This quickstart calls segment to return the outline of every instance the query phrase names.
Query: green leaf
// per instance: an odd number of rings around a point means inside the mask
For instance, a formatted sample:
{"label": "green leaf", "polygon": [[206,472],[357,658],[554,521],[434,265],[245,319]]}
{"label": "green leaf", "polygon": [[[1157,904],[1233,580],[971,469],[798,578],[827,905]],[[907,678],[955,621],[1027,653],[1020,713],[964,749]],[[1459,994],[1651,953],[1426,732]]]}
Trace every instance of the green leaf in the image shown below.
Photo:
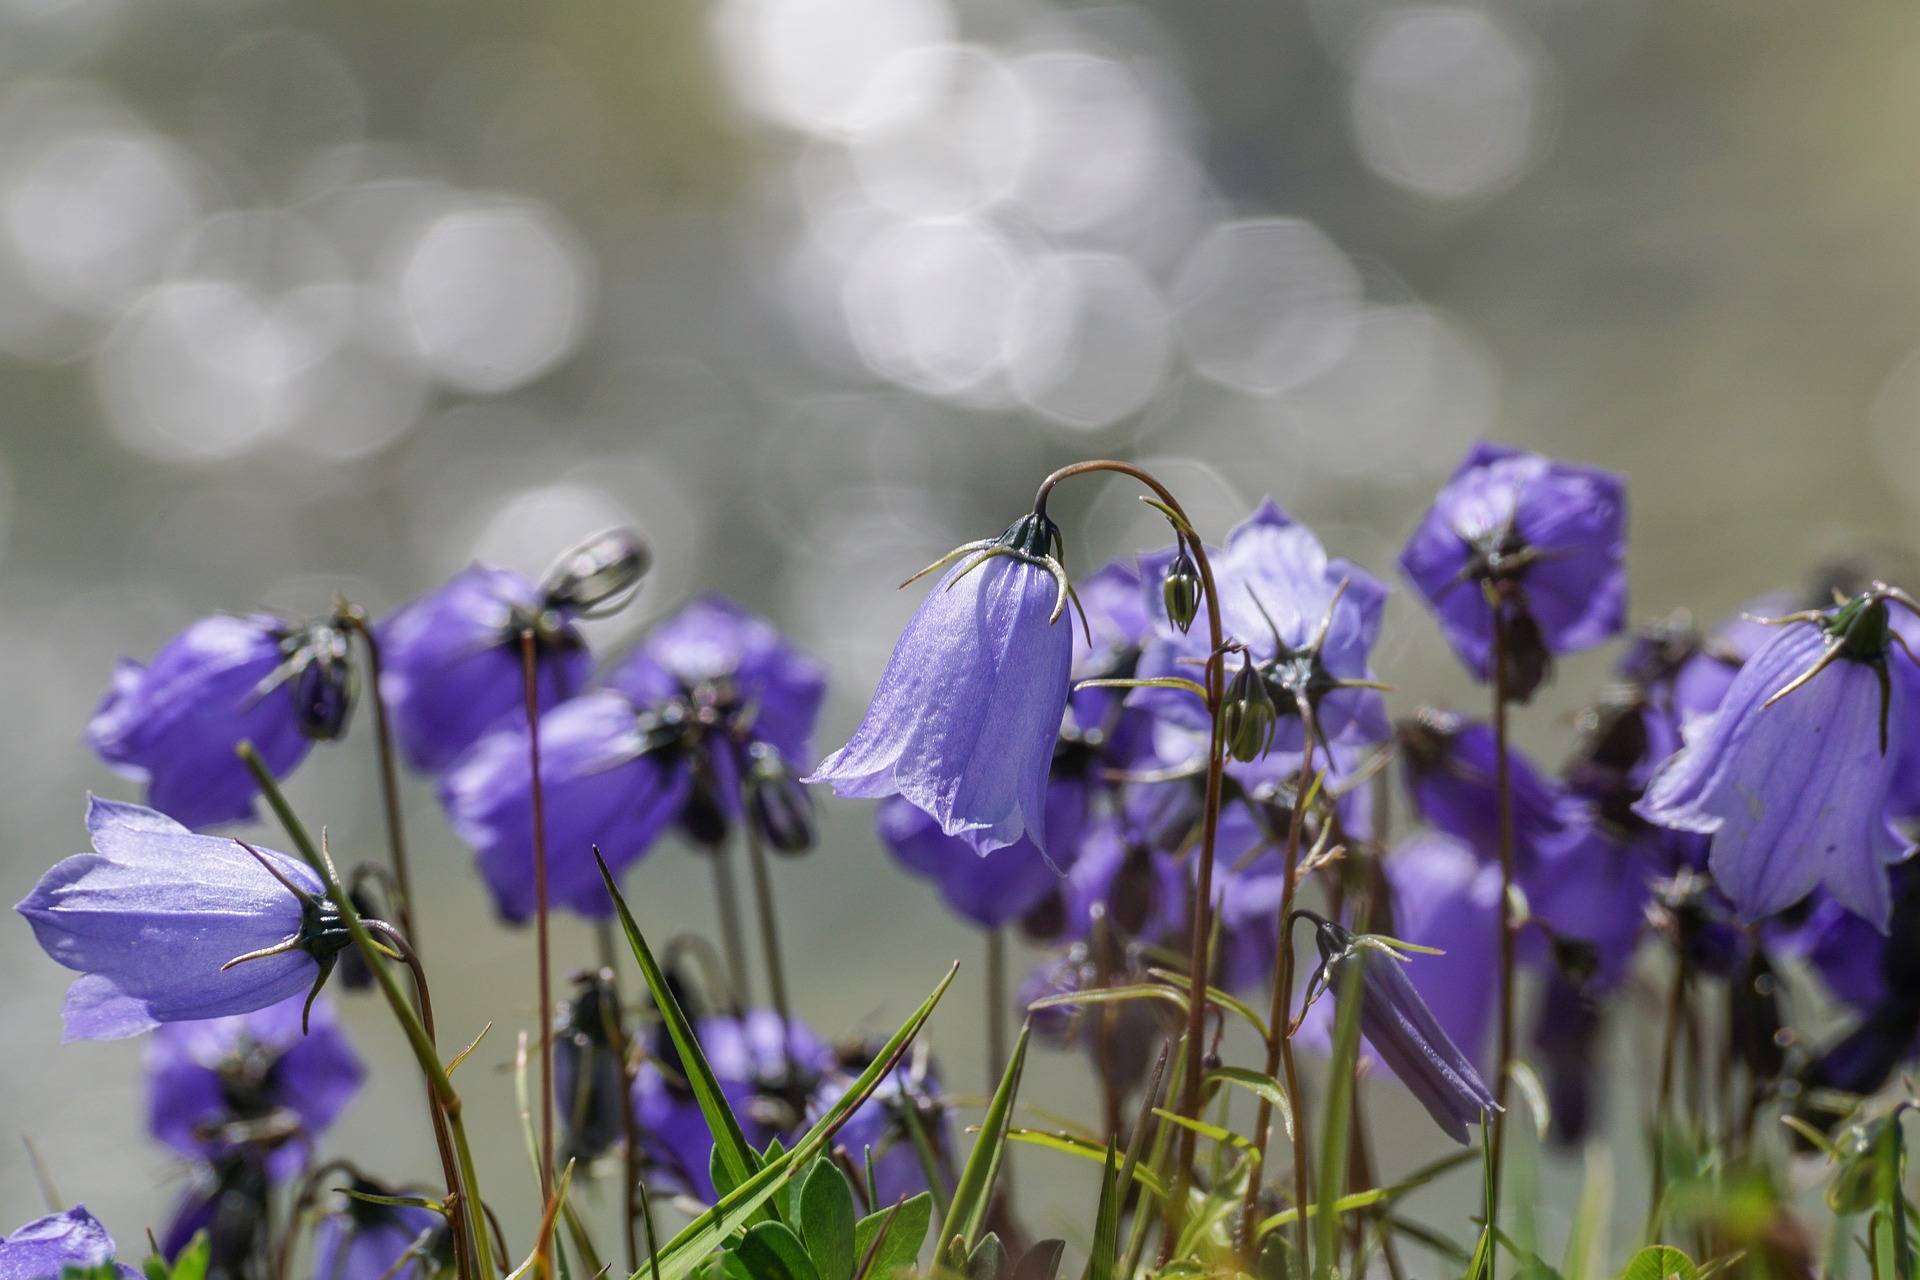
{"label": "green leaf", "polygon": [[892,1208],[874,1213],[860,1220],[855,1227],[855,1253],[863,1260],[878,1239],[879,1245],[865,1280],[886,1280],[896,1272],[910,1268],[916,1263],[932,1218],[933,1203],[930,1194],[923,1192]]}
{"label": "green leaf", "polygon": [[1085,1272],[1086,1280],[1112,1280],[1117,1254],[1120,1201],[1119,1174],[1114,1146],[1109,1141],[1105,1154],[1105,1163],[1088,1266]]}
{"label": "green leaf", "polygon": [[1271,1104],[1287,1126],[1291,1137],[1291,1115],[1288,1100],[1282,1084],[1277,1080],[1260,1072],[1245,1068],[1221,1067],[1206,1073],[1203,1079],[1204,1085],[1231,1084],[1246,1090]]}
{"label": "green leaf", "polygon": [[[762,1167],[760,1159],[749,1143],[700,1047],[691,1024],[674,995],[624,901],[603,858],[595,848],[595,858],[634,956],[681,1062],[683,1072],[713,1139],[715,1167],[725,1173],[724,1186],[737,1189]],[[715,1177],[716,1187],[723,1186],[721,1178]]]}
{"label": "green leaf", "polygon": [[784,1223],[770,1221],[757,1224],[748,1230],[735,1250],[756,1280],[820,1280],[820,1276],[799,1237]]}
{"label": "green leaf", "polygon": [[1011,1280],[1056,1280],[1065,1253],[1065,1242],[1059,1239],[1041,1240],[1028,1249],[1012,1272]]}
{"label": "green leaf", "polygon": [[851,1280],[858,1260],[855,1248],[855,1209],[853,1195],[841,1170],[829,1160],[819,1159],[809,1168],[800,1185],[797,1216],[803,1240],[822,1280]]}
{"label": "green leaf", "polygon": [[958,1180],[938,1237],[943,1255],[955,1239],[959,1238],[962,1259],[969,1255],[982,1230],[998,1171],[1002,1162],[1013,1108],[1025,1061],[1032,1027],[1024,1025],[988,1108],[979,1135]]}
{"label": "green leaf", "polygon": [[1643,1249],[1634,1255],[1620,1276],[1620,1280],[1696,1280],[1698,1272],[1694,1263],[1684,1252],[1671,1246],[1655,1245]]}
{"label": "green leaf", "polygon": [[211,1249],[210,1238],[205,1230],[197,1231],[186,1247],[177,1254],[168,1273],[169,1280],[205,1280],[211,1264]]}
{"label": "green leaf", "polygon": [[995,1233],[988,1232],[973,1249],[967,1259],[965,1274],[968,1280],[1005,1280],[1009,1261],[1004,1247]]}
{"label": "green leaf", "polygon": [[[1875,1259],[1886,1268],[1894,1280],[1914,1280],[1913,1246],[1907,1227],[1907,1210],[1903,1187],[1903,1147],[1899,1109],[1887,1118],[1875,1144],[1876,1187],[1878,1203],[1873,1225]],[[1884,1273],[1877,1265],[1876,1277]]]}

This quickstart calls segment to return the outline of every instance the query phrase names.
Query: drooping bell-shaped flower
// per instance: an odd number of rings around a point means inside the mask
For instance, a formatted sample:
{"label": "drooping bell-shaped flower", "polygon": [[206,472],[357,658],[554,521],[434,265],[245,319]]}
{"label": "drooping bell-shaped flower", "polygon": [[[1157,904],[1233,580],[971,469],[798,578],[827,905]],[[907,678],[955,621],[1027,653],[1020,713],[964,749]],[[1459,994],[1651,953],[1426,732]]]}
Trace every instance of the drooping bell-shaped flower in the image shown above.
{"label": "drooping bell-shaped flower", "polygon": [[[539,725],[549,892],[553,901],[590,917],[609,918],[614,910],[592,856],[596,845],[616,877],[639,860],[678,816],[692,787],[691,772],[657,745],[660,733],[623,693],[603,688],[564,702],[540,717]],[[527,729],[513,726],[485,736],[439,779],[439,796],[452,828],[471,849],[502,918],[515,922],[529,920],[535,909],[532,776]]]}
{"label": "drooping bell-shaped flower", "polygon": [[[384,1204],[351,1196],[342,1196],[340,1207],[322,1218],[314,1233],[314,1280],[420,1280],[430,1275],[451,1274],[451,1260],[439,1257],[450,1240],[445,1231],[445,1219],[425,1208],[409,1205]],[[361,1195],[392,1197],[397,1193],[383,1184],[356,1177],[350,1188]]]}
{"label": "drooping bell-shaped flower", "polygon": [[222,837],[194,834],[161,812],[91,797],[87,820],[95,853],[74,855],[53,866],[16,909],[29,921],[42,948],[56,961],[83,974],[70,986],[65,1005],[65,1039],[108,1039],[133,1035],[163,1023],[213,1018],[263,1009],[296,994],[316,992],[349,939],[314,872],[299,860]]}
{"label": "drooping bell-shaped flower", "polygon": [[402,751],[415,769],[440,772],[488,731],[524,717],[526,705],[523,635],[531,632],[535,646],[535,690],[538,707],[544,711],[584,689],[592,676],[593,661],[576,621],[617,605],[640,581],[650,563],[646,547],[631,531],[616,528],[593,536],[565,552],[538,585],[514,571],[476,564],[383,621],[377,631],[382,654],[381,694],[389,704]]}
{"label": "drooping bell-shaped flower", "polygon": [[[115,1261],[117,1254],[115,1243],[102,1224],[80,1204],[66,1211],[49,1214],[29,1222],[0,1237],[0,1280],[59,1280],[69,1268],[87,1272]],[[121,1276],[130,1280],[138,1274],[123,1264],[117,1268]]]}
{"label": "drooping bell-shaped flower", "polygon": [[554,1054],[555,1107],[564,1135],[561,1163],[573,1158],[587,1164],[604,1154],[625,1136],[626,1077],[619,1051],[625,1039],[620,1010],[610,971],[576,973],[573,994],[556,1015]]}
{"label": "drooping bell-shaped flower", "polygon": [[1474,446],[1438,495],[1401,554],[1402,572],[1434,610],[1448,640],[1463,663],[1483,682],[1491,679],[1496,606],[1505,629],[1508,697],[1524,702],[1546,676],[1552,656],[1592,648],[1621,631],[1627,614],[1625,481],[1616,474],[1482,441]]}
{"label": "drooping bell-shaped flower", "polygon": [[1357,978],[1349,994],[1360,1001],[1359,1029],[1375,1053],[1415,1096],[1446,1134],[1465,1145],[1470,1125],[1500,1108],[1470,1060],[1453,1042],[1405,973],[1409,961],[1385,943],[1366,935],[1355,935],[1336,922],[1317,921],[1316,939],[1322,962],[1322,980],[1337,1002],[1349,997],[1348,976],[1357,968]]}
{"label": "drooping bell-shaped flower", "polygon": [[1027,837],[1044,853],[1051,852],[1046,825],[1046,786],[1068,696],[1073,649],[1065,573],[1058,562],[1059,529],[1036,512],[1020,518],[999,539],[968,544],[948,557],[961,558],[932,589],[896,644],[864,718],[846,745],[822,762],[808,780],[828,783],[843,797],[877,798],[896,794],[933,816],[946,834],[960,837],[983,855]]}
{"label": "drooping bell-shaped flower", "polygon": [[1830,611],[1796,615],[1742,667],[1717,711],[1655,775],[1636,811],[1655,824],[1712,835],[1708,863],[1714,879],[1749,921],[1778,913],[1821,884],[1842,905],[1884,931],[1892,907],[1887,867],[1909,848],[1889,827],[1888,801],[1906,738],[1907,700],[1893,694],[1888,601],[1898,594],[1879,586]]}
{"label": "drooping bell-shaped flower", "polygon": [[[1342,558],[1330,557],[1311,529],[1294,522],[1269,498],[1229,533],[1224,547],[1210,555],[1226,637],[1240,643],[1279,717],[1270,746],[1280,756],[1296,755],[1303,747],[1303,726],[1309,713],[1323,744],[1380,742],[1389,733],[1384,707],[1367,664],[1378,633],[1388,588],[1364,570]],[[1159,625],[1138,666],[1140,676],[1198,679],[1212,642],[1204,627],[1181,630],[1166,614],[1157,593],[1150,603]],[[1148,708],[1171,723],[1203,731],[1210,728],[1205,708],[1187,691],[1142,687],[1129,695],[1132,705]],[[1157,582],[1161,567],[1179,553],[1170,549],[1141,557],[1143,581]]]}
{"label": "drooping bell-shaped flower", "polygon": [[300,763],[314,740],[337,738],[344,732],[353,691],[344,633],[327,622],[298,626],[268,614],[243,616],[218,615],[197,621],[164,646],[147,665],[124,659],[114,670],[111,686],[86,727],[87,744],[118,773],[146,782],[149,804],[194,829],[252,817],[257,784],[234,750],[241,741],[251,741],[271,773],[283,778]]}
{"label": "drooping bell-shaped flower", "polygon": [[271,1178],[285,1182],[307,1162],[318,1139],[345,1108],[364,1080],[364,1070],[327,1002],[317,1000],[307,1018],[299,995],[249,1014],[162,1025],[151,1040],[147,1056],[149,1128],[154,1137],[187,1156],[213,1162],[244,1151],[258,1155]]}

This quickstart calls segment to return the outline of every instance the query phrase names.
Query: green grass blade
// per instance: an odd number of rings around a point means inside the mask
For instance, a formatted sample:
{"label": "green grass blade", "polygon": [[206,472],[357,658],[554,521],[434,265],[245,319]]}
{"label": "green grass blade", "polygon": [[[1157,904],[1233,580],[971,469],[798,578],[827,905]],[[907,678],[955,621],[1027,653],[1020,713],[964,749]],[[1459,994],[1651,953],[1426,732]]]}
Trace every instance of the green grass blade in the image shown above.
{"label": "green grass blade", "polygon": [[1086,1280],[1112,1280],[1117,1257],[1119,1217],[1121,1197],[1115,1147],[1109,1142],[1105,1152],[1105,1164],[1089,1261],[1085,1273]]}
{"label": "green grass blade", "polygon": [[956,1237],[961,1241],[961,1258],[970,1254],[981,1233],[997,1175],[1003,1158],[1014,1101],[1019,1085],[1031,1033],[1030,1025],[1024,1025],[988,1108],[978,1137],[957,1183],[937,1240],[937,1254],[943,1258]]}
{"label": "green grass blade", "polygon": [[1358,1055],[1361,965],[1351,963],[1339,977],[1340,987],[1335,1003],[1336,1018],[1322,1131],[1317,1187],[1328,1208],[1314,1216],[1314,1245],[1313,1274],[1317,1280],[1332,1280],[1338,1269],[1340,1199],[1336,1195],[1346,1184],[1356,1059]]}
{"label": "green grass blade", "polygon": [[[1104,1160],[1105,1147],[1063,1132],[1035,1130],[1015,1127],[1008,1130],[1008,1140],[1020,1144],[1059,1152],[1097,1163]],[[1157,1198],[1165,1198],[1166,1186],[1152,1169],[1137,1161],[1130,1177],[1147,1192]]]}
{"label": "green grass blade", "polygon": [[607,866],[596,847],[595,859],[629,944],[680,1060],[685,1077],[715,1143],[715,1162],[726,1175],[726,1182],[739,1189],[761,1168],[761,1160],[747,1140],[697,1040],[691,1024],[668,985],[664,975],[623,899]]}

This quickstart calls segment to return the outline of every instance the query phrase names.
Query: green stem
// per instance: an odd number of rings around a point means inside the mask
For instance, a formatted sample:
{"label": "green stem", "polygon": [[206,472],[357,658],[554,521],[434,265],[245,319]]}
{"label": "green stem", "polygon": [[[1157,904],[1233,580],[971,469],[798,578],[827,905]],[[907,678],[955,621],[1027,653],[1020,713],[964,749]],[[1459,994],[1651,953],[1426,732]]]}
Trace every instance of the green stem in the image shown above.
{"label": "green stem", "polygon": [[317,846],[285,798],[277,782],[250,742],[243,741],[236,749],[301,855],[321,876],[326,892],[402,1029],[427,1082],[431,1098],[444,1116],[455,1158],[449,1191],[456,1199],[466,1231],[471,1280],[492,1274],[483,1202],[462,1116],[462,1103],[417,1010],[400,989],[389,970],[384,955],[350,900],[323,848]]}
{"label": "green stem", "polygon": [[[536,935],[541,1097],[541,1135],[540,1184],[543,1203],[552,1201],[555,1156],[553,1064],[553,1021],[547,844],[541,769],[537,639],[531,627],[521,630],[520,643],[529,755],[533,869],[536,911]],[[546,1235],[540,1245],[543,1261],[551,1264]]]}

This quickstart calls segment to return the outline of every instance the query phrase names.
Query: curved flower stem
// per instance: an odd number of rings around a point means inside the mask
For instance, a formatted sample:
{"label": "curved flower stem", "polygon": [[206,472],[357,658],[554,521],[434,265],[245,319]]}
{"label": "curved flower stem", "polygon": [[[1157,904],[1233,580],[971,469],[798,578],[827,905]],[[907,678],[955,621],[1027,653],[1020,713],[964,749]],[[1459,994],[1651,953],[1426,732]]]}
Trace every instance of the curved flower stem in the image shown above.
{"label": "curved flower stem", "polygon": [[[303,858],[319,872],[329,897],[403,1031],[426,1080],[434,1115],[443,1117],[453,1156],[448,1161],[443,1148],[443,1165],[449,1186],[450,1208],[458,1210],[458,1218],[448,1213],[457,1244],[469,1261],[461,1280],[479,1280],[491,1274],[486,1216],[462,1114],[462,1103],[421,1016],[400,989],[386,965],[386,954],[354,907],[324,849],[316,846],[252,744],[243,740],[236,749]],[[411,969],[424,1010],[429,1005],[424,975],[414,956]]]}
{"label": "curved flower stem", "polygon": [[[1197,1121],[1200,1117],[1204,1068],[1204,1031],[1208,1008],[1209,943],[1212,932],[1212,894],[1216,841],[1222,798],[1225,752],[1220,713],[1224,689],[1224,630],[1219,595],[1207,550],[1176,498],[1157,478],[1141,468],[1120,460],[1087,460],[1056,470],[1041,482],[1034,501],[1034,512],[1044,517],[1048,496],[1061,481],[1100,470],[1128,476],[1151,490],[1181,527],[1178,531],[1200,573],[1208,623],[1210,648],[1204,680],[1211,723],[1200,858],[1195,887],[1189,965],[1193,988],[1185,1037],[1185,1065],[1176,1114]],[[1177,1233],[1192,1179],[1197,1134],[1194,1129],[1180,1126],[1174,1185],[1165,1202],[1166,1238],[1170,1242]]]}
{"label": "curved flower stem", "polygon": [[359,636],[366,655],[368,684],[371,692],[381,773],[382,796],[393,880],[397,899],[395,911],[401,929],[414,947],[418,947],[419,932],[412,908],[414,903],[399,794],[398,771],[389,715],[382,690],[380,649],[374,630],[369,624],[364,609],[354,604],[344,604],[338,611],[340,621]]}
{"label": "curved flower stem", "polygon": [[[1303,721],[1303,750],[1289,822],[1285,850],[1286,873],[1279,910],[1279,939],[1273,975],[1265,1073],[1270,1079],[1284,1069],[1292,1135],[1294,1198],[1297,1207],[1309,1204],[1306,1120],[1292,1048],[1292,996],[1294,974],[1291,921],[1297,887],[1300,846],[1308,798],[1312,789],[1315,739],[1314,724]],[[1238,1245],[1243,1254],[1251,1250],[1263,1170],[1257,1167],[1249,1176],[1243,1199]],[[1253,1149],[1264,1160],[1271,1134],[1272,1104],[1263,1094],[1257,1107]],[[1310,1217],[1303,1211],[1296,1218],[1301,1275],[1308,1274]]]}
{"label": "curved flower stem", "polygon": [[[519,633],[529,748],[533,867],[536,907],[536,930],[541,1099],[541,1194],[544,1203],[553,1200],[554,1131],[552,1003],[547,849],[540,751],[537,646],[535,632],[529,627]],[[539,1246],[545,1264],[552,1265],[545,1235]]]}
{"label": "curved flower stem", "polygon": [[[1493,677],[1493,722],[1496,762],[1495,782],[1498,813],[1498,847],[1501,876],[1500,910],[1498,919],[1500,975],[1495,1095],[1499,1108],[1491,1118],[1492,1147],[1485,1216],[1490,1232],[1497,1224],[1506,1131],[1506,1108],[1514,1047],[1516,941],[1513,914],[1514,878],[1514,815],[1508,734],[1507,637],[1502,612],[1498,604],[1494,607],[1491,661]],[[1498,1251],[1489,1249],[1487,1280],[1493,1280]]]}

